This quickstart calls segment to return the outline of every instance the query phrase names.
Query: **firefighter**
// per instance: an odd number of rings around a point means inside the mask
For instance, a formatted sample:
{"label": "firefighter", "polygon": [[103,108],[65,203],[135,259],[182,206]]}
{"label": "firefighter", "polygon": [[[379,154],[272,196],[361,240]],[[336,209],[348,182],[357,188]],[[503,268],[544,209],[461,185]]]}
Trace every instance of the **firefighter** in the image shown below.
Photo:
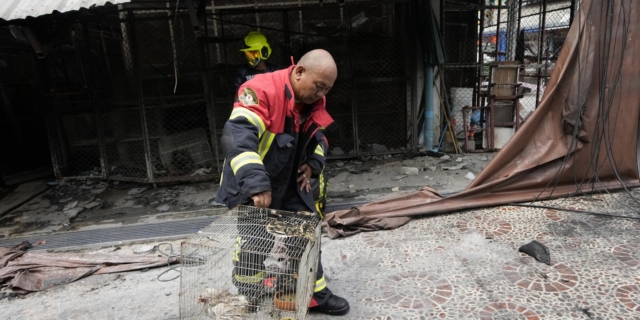
{"label": "firefighter", "polygon": [[[325,96],[332,86],[337,76],[337,68],[330,54],[323,50],[313,50],[304,55],[297,64],[282,70],[258,75],[241,86],[238,91],[238,100],[234,105],[232,113],[223,130],[222,144],[225,160],[219,191],[216,196],[216,202],[225,203],[229,209],[241,204],[292,211],[312,211],[322,214],[314,200],[312,181],[320,176],[323,171],[328,144],[323,132],[338,127],[325,109]],[[261,248],[256,244],[241,240],[243,230],[239,230],[238,251],[234,256],[234,282],[241,292],[248,291],[264,282],[265,274],[262,263],[269,248]],[[349,304],[345,299],[335,295],[328,289],[319,257],[316,283],[310,309],[332,315],[343,315],[349,311]]]}
{"label": "firefighter", "polygon": [[237,91],[242,84],[251,79],[257,74],[268,73],[278,70],[277,66],[266,61],[271,55],[272,50],[266,38],[261,32],[253,31],[248,34],[244,39],[245,46],[239,51],[243,52],[248,63],[238,68],[235,81]]}

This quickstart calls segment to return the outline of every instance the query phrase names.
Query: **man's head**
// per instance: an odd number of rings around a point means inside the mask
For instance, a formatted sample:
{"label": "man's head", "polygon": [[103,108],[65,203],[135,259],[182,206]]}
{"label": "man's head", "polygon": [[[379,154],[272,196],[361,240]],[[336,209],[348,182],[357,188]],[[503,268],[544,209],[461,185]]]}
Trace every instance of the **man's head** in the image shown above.
{"label": "man's head", "polygon": [[272,52],[271,48],[266,38],[262,33],[256,31],[252,31],[244,38],[245,47],[239,50],[244,53],[248,63],[252,67],[256,67],[260,63],[267,60]]}
{"label": "man's head", "polygon": [[307,53],[302,57],[294,68],[290,77],[292,88],[295,98],[297,102],[302,102],[306,104],[311,104],[317,101],[327,94],[332,87],[337,76],[337,68],[334,60],[330,54],[326,51],[318,48]]}

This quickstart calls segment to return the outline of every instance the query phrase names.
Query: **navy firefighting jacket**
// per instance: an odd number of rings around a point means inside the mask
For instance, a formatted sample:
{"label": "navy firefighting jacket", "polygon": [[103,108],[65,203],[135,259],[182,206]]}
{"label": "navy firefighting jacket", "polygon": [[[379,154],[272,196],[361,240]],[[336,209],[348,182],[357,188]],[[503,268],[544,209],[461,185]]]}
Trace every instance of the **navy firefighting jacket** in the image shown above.
{"label": "navy firefighting jacket", "polygon": [[[238,100],[235,104],[230,117],[223,128],[222,145],[225,161],[219,189],[215,202],[225,203],[230,209],[240,204],[250,204],[252,195],[271,190],[272,194],[271,208],[279,209],[286,194],[293,174],[297,177],[297,165],[308,164],[312,169],[316,183],[325,184],[321,179],[317,179],[324,167],[328,143],[322,131],[337,126],[325,108],[326,101],[324,97],[312,105],[305,106],[300,113],[295,107],[295,101],[290,81],[290,74],[295,65],[286,69],[256,76],[242,85],[238,91]],[[314,201],[313,194],[296,189],[310,210],[321,212]],[[322,184],[319,189],[324,189]]]}

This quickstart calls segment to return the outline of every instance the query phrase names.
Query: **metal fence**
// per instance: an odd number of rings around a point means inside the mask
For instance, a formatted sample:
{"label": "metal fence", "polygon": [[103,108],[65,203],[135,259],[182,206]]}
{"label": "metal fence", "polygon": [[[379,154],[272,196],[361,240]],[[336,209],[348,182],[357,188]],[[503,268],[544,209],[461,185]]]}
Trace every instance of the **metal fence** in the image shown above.
{"label": "metal fence", "polygon": [[55,171],[58,177],[102,178],[149,183],[216,178],[222,157],[218,143],[222,128],[231,111],[235,88],[234,79],[237,67],[245,62],[239,51],[244,35],[257,29],[266,35],[273,49],[270,61],[282,67],[290,65],[290,56],[297,60],[310,49],[323,48],[332,53],[338,65],[339,77],[327,98],[327,108],[341,128],[329,134],[332,157],[350,157],[415,150],[415,143],[410,142],[411,90],[408,73],[408,2],[385,2],[356,2],[352,4],[305,7],[279,7],[270,2],[263,7],[238,8],[214,7],[199,21],[202,25],[196,33],[187,9],[166,3],[139,9],[122,9],[89,16],[81,16],[65,30],[57,45],[47,55],[43,81],[46,93],[48,128]]}
{"label": "metal fence", "polygon": [[[556,1],[548,0],[483,0],[476,4],[462,4],[458,1],[444,0],[441,12],[442,16],[441,27],[448,62],[443,67],[443,79],[455,122],[456,136],[460,139],[464,138],[462,106],[482,106],[482,99],[478,93],[486,88],[489,71],[489,64],[496,61],[514,61],[522,66],[519,73],[522,97],[518,111],[523,122],[533,112],[544,93],[545,87],[570,26],[577,0]],[[476,142],[482,141],[483,137],[476,137]],[[466,116],[469,123],[470,116]]]}

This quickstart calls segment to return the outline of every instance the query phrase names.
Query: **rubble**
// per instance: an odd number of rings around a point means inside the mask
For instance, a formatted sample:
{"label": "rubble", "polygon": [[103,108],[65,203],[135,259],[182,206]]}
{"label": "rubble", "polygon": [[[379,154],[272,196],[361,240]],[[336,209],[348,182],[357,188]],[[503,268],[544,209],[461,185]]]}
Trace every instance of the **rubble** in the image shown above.
{"label": "rubble", "polygon": [[76,207],[78,203],[78,201],[71,201],[73,202],[69,202],[63,209],[63,211],[67,211]]}
{"label": "rubble", "polygon": [[101,189],[105,188],[109,186],[108,183],[102,182],[98,184],[93,187],[93,189]]}
{"label": "rubble", "polygon": [[66,210],[64,212],[70,220],[75,218],[80,212],[84,211],[85,208],[83,207],[77,207],[72,209]]}
{"label": "rubble", "polygon": [[487,156],[482,156],[480,159],[480,161],[488,161],[489,160]]}
{"label": "rubble", "polygon": [[161,205],[157,207],[156,206],[156,210],[160,211],[161,212],[165,212],[167,211],[172,207],[166,204],[163,205]]}
{"label": "rubble", "polygon": [[204,175],[209,174],[212,170],[212,168],[202,168],[198,169],[190,175],[193,176],[200,175]]}
{"label": "rubble", "polygon": [[475,175],[471,172],[468,172],[464,177],[469,180],[473,180],[475,179]]}
{"label": "rubble", "polygon": [[458,162],[462,162],[463,160],[463,158],[461,157],[458,158],[454,161]]}
{"label": "rubble", "polygon": [[330,152],[331,154],[335,156],[344,155],[344,151],[339,147],[337,147],[333,148]]}
{"label": "rubble", "polygon": [[90,209],[98,206],[101,205],[101,202],[98,198],[98,200],[91,202],[83,206],[87,209]]}
{"label": "rubble", "polygon": [[445,156],[440,157],[440,159],[444,160],[448,160],[452,158],[448,155],[443,155]]}
{"label": "rubble", "polygon": [[401,170],[404,174],[409,175],[416,175],[419,173],[419,169],[414,167],[401,167]]}
{"label": "rubble", "polygon": [[394,187],[390,190],[393,192],[396,192],[400,190],[400,188],[398,187]]}
{"label": "rubble", "polygon": [[343,167],[345,165],[344,162],[338,162],[337,161],[336,166],[341,167]]}
{"label": "rubble", "polygon": [[130,189],[127,193],[129,195],[135,195],[143,193],[148,190],[148,187],[140,187],[138,188],[134,188]]}
{"label": "rubble", "polygon": [[408,177],[408,175],[400,175],[390,178],[395,181],[398,181],[404,178]]}
{"label": "rubble", "polygon": [[467,164],[465,163],[461,163],[461,164],[454,166],[447,166],[443,165],[441,166],[442,170],[446,170],[451,171],[458,170],[465,166]]}
{"label": "rubble", "polygon": [[370,153],[376,154],[384,152],[385,152],[389,149],[384,145],[381,145],[375,143],[369,146],[368,145],[367,151]]}
{"label": "rubble", "polygon": [[144,245],[134,249],[133,252],[135,254],[146,254],[153,253],[157,248],[156,246],[152,245]]}

